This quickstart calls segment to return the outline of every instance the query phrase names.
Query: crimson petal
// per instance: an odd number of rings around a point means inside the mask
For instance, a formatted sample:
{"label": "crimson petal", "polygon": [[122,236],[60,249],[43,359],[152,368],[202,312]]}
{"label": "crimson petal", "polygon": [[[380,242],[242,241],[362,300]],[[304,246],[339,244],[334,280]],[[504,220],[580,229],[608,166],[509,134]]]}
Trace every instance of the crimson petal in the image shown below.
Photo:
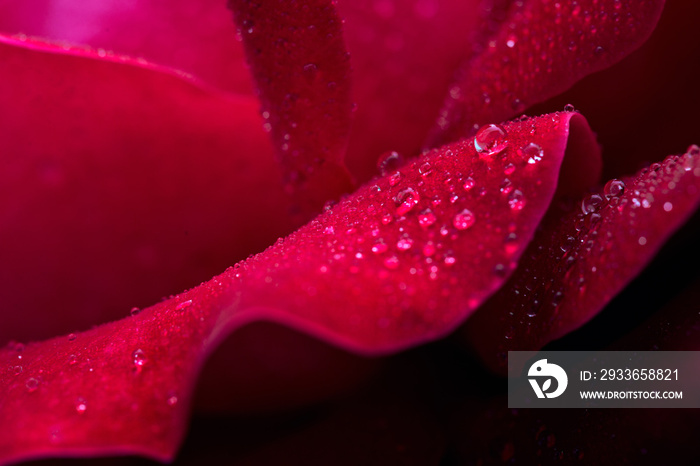
{"label": "crimson petal", "polygon": [[341,29],[341,21],[331,0],[313,0],[300,6],[293,2],[271,1],[264,4],[247,0],[230,0],[229,5],[234,12],[260,96],[265,127],[271,133],[285,178],[286,188],[306,215],[317,214],[324,202],[351,190],[352,184],[343,163],[351,123],[350,66]]}
{"label": "crimson petal", "polygon": [[575,2],[542,1],[514,2],[507,17],[483,51],[467,62],[453,86],[450,90],[429,143],[434,146],[474,132],[479,124],[506,119],[521,112],[530,106],[554,96],[572,86],[578,79],[616,63],[641,45],[651,34],[660,16],[665,0],[646,0],[638,2],[625,2],[617,0],[587,0]]}
{"label": "crimson petal", "polygon": [[[584,118],[574,113],[560,113],[502,126],[507,135],[500,153],[477,153],[472,139],[431,151],[425,158],[367,186],[286,239],[198,287],[152,307],[135,316],[85,332],[25,346],[15,343],[0,352],[0,416],[3,435],[0,445],[0,462],[52,455],[142,454],[160,459],[170,459],[183,434],[196,376],[205,359],[224,338],[245,324],[261,320],[274,321],[363,354],[384,354],[440,337],[450,331],[506,280],[552,200],[568,137],[576,137],[588,145],[592,137]],[[542,158],[531,165],[520,149],[534,143],[542,148]],[[597,177],[597,173],[580,173],[584,177]],[[595,151],[586,155],[597,160]]]}
{"label": "crimson petal", "polygon": [[6,37],[0,39],[0,160],[0,258],[0,300],[8,311],[0,313],[0,342],[15,339],[42,339],[126,316],[131,307],[146,305],[172,293],[197,284],[293,229],[271,145],[261,126],[255,100],[206,91],[169,74],[129,60]]}
{"label": "crimson petal", "polygon": [[505,352],[509,350],[537,350],[547,343],[581,326],[595,315],[644,268],[671,234],[684,223],[700,204],[700,149],[692,145],[682,157],[671,156],[626,180],[611,180],[600,193],[588,195],[570,211],[555,207],[548,215],[511,281],[467,322],[463,330],[465,336],[490,367],[502,371],[505,365]]}
{"label": "crimson petal", "polygon": [[0,31],[10,34],[22,34],[41,37],[56,41],[65,41],[147,60],[154,63],[192,74],[198,78],[220,89],[241,94],[252,95],[252,84],[249,73],[245,65],[243,47],[236,37],[236,29],[226,8],[224,0],[140,0],[136,2],[126,2],[119,0],[104,0],[88,3],[72,0],[24,0],[20,2],[0,2]]}

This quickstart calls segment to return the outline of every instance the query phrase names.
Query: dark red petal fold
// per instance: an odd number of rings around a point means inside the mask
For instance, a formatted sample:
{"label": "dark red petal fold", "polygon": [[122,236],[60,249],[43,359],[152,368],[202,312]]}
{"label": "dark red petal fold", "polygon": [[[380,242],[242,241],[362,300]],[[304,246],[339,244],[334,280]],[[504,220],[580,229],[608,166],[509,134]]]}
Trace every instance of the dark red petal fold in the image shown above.
{"label": "dark red petal fold", "polygon": [[577,203],[553,206],[511,280],[467,322],[463,330],[464,335],[490,367],[502,371],[505,366],[505,353],[509,350],[537,350],[547,343],[581,326],[595,315],[648,264],[670,235],[684,223],[700,204],[700,149],[692,145],[684,156],[668,156],[662,163],[653,165],[631,178],[612,180],[598,193],[590,194]]}
{"label": "dark red petal fold", "polygon": [[252,84],[249,72],[245,64],[243,48],[236,36],[236,29],[224,0],[140,0],[131,2],[120,0],[102,0],[88,3],[78,0],[24,0],[0,2],[0,31],[7,34],[22,34],[89,46],[104,53],[112,53],[145,59],[151,62],[190,74],[220,89],[240,94],[252,94]]}
{"label": "dark red petal fold", "polygon": [[0,344],[13,339],[42,339],[124,317],[133,306],[143,306],[199,283],[293,230],[271,145],[261,126],[255,99],[228,96],[204,90],[173,75],[138,66],[134,61],[99,56],[98,52],[67,50],[35,42],[0,38],[0,188],[0,301],[6,311],[0,313]]}
{"label": "dark red petal fold", "polygon": [[[576,146],[579,139],[589,148],[592,136],[583,116],[564,112],[501,126],[506,139],[466,140],[432,151],[420,160],[366,186],[289,237],[204,284],[132,317],[82,333],[29,345],[13,344],[0,352],[0,429],[5,433],[0,440],[0,462],[50,455],[94,455],[112,453],[137,453],[165,460],[172,456],[183,433],[196,376],[205,359],[225,337],[246,324],[262,320],[280,323],[359,353],[376,355],[389,353],[434,339],[451,331],[505,281],[531,239],[554,194],[567,143]],[[594,178],[599,174],[582,172],[580,176]],[[597,160],[599,155],[594,151],[585,155]],[[533,154],[531,144],[542,149]]]}
{"label": "dark red petal fold", "polygon": [[278,0],[261,3],[248,0],[230,0],[229,5],[232,10],[243,41],[261,102],[265,128],[270,131],[285,179],[285,186],[306,216],[318,213],[325,201],[338,199],[339,195],[351,191],[352,183],[343,163],[351,122],[350,65],[342,33],[341,21],[331,0],[314,0],[302,4]]}
{"label": "dark red petal fold", "polygon": [[574,2],[564,2],[552,0],[513,2],[505,20],[501,22],[500,27],[482,51],[466,62],[457,79],[450,89],[429,144],[435,146],[474,132],[479,125],[492,121],[501,121],[521,112],[530,106],[554,96],[570,87],[580,78],[614,64],[639,47],[651,34],[660,16],[665,0],[645,0],[633,2],[614,0],[585,0]]}

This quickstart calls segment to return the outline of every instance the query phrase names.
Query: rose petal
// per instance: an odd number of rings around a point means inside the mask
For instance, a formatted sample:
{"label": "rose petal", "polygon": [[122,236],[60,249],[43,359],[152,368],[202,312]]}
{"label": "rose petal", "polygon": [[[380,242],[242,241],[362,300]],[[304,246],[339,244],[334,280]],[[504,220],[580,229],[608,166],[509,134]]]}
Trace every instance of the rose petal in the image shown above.
{"label": "rose petal", "polygon": [[367,180],[376,174],[376,158],[383,152],[394,150],[407,156],[418,155],[427,135],[434,123],[455,72],[464,58],[470,56],[480,39],[478,31],[486,12],[481,9],[482,0],[442,1],[433,0],[403,1],[348,0],[338,2],[338,8],[344,21],[344,30],[352,64],[353,94],[357,105],[346,162],[351,172],[361,180]]}
{"label": "rose petal", "polygon": [[142,0],[136,1],[104,0],[88,3],[72,0],[24,0],[20,2],[1,2],[0,7],[0,31],[10,34],[23,34],[43,37],[51,40],[71,42],[135,57],[144,58],[154,63],[189,73],[221,89],[242,94],[252,94],[252,84],[249,73],[245,65],[241,43],[236,37],[236,29],[223,0],[199,0],[194,2],[187,0]]}
{"label": "rose petal", "polygon": [[691,141],[690,137],[699,138],[700,112],[694,111],[700,107],[700,89],[695,78],[700,72],[700,36],[694,32],[695,18],[700,17],[700,2],[671,1],[666,4],[657,27],[647,42],[623,61],[607,70],[588,76],[562,95],[529,110],[534,114],[546,113],[572,103],[595,124],[598,139],[604,148],[604,178],[612,178],[635,172],[647,164],[654,162],[660,153],[681,153]]}
{"label": "rose petal", "polygon": [[293,196],[300,210],[308,214],[317,214],[323,203],[351,190],[352,184],[343,163],[350,127],[351,102],[350,91],[349,62],[341,30],[341,22],[331,0],[313,0],[301,6],[293,2],[277,1],[262,4],[244,0],[230,0],[229,5],[234,12],[260,96],[265,126],[271,133],[285,178],[286,188]]}
{"label": "rose petal", "polygon": [[657,22],[664,4],[664,0],[646,0],[632,3],[615,0],[588,0],[576,2],[556,2],[552,0],[516,2],[487,47],[464,65],[461,76],[451,88],[429,143],[432,147],[472,133],[479,124],[506,119],[521,112],[532,104],[542,101],[567,89],[584,76],[612,65],[636,49],[649,37]]}
{"label": "rose petal", "polygon": [[43,52],[45,45],[2,38],[0,45],[0,165],[0,258],[0,300],[7,311],[0,313],[0,340],[46,338],[125,316],[133,306],[147,305],[167,295],[195,285],[251,253],[261,249],[292,229],[276,163],[266,134],[262,131],[255,99],[226,97],[206,91],[171,75],[137,67],[121,58],[108,63],[94,53],[61,50],[60,54]]}
{"label": "rose petal", "polygon": [[[13,345],[0,352],[1,427],[0,458],[2,462],[52,455],[140,454],[163,460],[170,458],[183,434],[194,383],[203,361],[226,336],[248,323],[263,320],[274,321],[362,354],[384,354],[437,338],[449,332],[505,281],[550,203],[569,135],[587,141],[593,138],[584,119],[576,113],[562,113],[504,125],[507,136],[506,145],[499,154],[477,154],[472,139],[430,152],[425,158],[361,190],[286,239],[202,285],[134,316],[87,332],[29,345]],[[518,149],[530,143],[539,144],[545,156],[531,165]],[[469,176],[476,184],[464,191]],[[436,221],[432,222],[426,208],[431,208]]]}
{"label": "rose petal", "polygon": [[[540,231],[524,256],[523,262],[508,284],[472,317],[464,327],[463,334],[489,366],[500,371],[504,370],[506,350],[537,350],[547,343],[581,326],[595,315],[648,264],[669,236],[684,223],[700,204],[700,149],[693,145],[682,157],[669,157],[661,164],[655,164],[632,178],[626,179],[624,191],[620,192],[619,180],[609,182],[606,189],[597,194],[589,195],[568,212],[559,208],[549,213]],[[581,213],[587,208],[588,214]]]}

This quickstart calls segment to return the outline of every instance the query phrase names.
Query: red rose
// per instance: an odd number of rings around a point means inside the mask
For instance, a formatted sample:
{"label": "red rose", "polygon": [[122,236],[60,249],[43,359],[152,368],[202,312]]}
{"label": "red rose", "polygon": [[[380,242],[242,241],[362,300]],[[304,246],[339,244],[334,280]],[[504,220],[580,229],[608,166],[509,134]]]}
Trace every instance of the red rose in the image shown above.
{"label": "red rose", "polygon": [[[595,461],[657,462],[670,456],[658,446],[669,434],[640,426],[643,415],[611,412],[537,414],[512,412],[488,388],[499,391],[504,381],[483,371],[455,346],[467,345],[491,371],[502,372],[506,350],[537,349],[583,326],[579,332],[557,343],[563,348],[602,347],[638,326],[617,348],[696,349],[697,312],[681,304],[665,308],[644,325],[608,303],[648,265],[669,237],[693,215],[700,201],[700,148],[688,146],[697,135],[696,47],[680,2],[671,3],[662,16],[663,0],[501,1],[330,2],[230,1],[236,25],[220,1],[77,4],[36,0],[0,5],[0,74],[2,189],[0,249],[2,260],[0,339],[8,344],[0,353],[0,463],[43,457],[136,454],[162,460],[173,458],[185,434],[193,402],[200,410],[236,414],[232,435],[261,439],[253,450],[239,446],[232,454],[259,464],[288,461],[359,464],[375,453],[382,463]],[[273,433],[241,415],[277,412],[307,406],[316,408],[316,418],[295,417],[291,429],[278,421]],[[691,415],[668,415],[671,432],[691,431],[697,422]],[[604,308],[609,325],[585,324]],[[477,374],[478,388],[453,373]],[[670,327],[661,334],[649,330],[655,321]],[[451,335],[447,341],[398,354]],[[598,448],[611,432],[613,448]],[[192,288],[150,307],[160,297]],[[244,49],[255,85],[243,63]]]}

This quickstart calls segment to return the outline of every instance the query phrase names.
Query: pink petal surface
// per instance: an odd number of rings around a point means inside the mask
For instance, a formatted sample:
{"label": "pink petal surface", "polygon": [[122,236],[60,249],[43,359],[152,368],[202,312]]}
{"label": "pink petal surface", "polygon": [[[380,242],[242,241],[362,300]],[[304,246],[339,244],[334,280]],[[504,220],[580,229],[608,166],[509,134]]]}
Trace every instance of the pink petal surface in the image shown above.
{"label": "pink petal surface", "polygon": [[224,0],[141,0],[137,1],[103,0],[88,3],[74,0],[27,0],[19,1],[5,0],[0,2],[0,31],[7,34],[23,34],[84,45],[146,60],[167,67],[189,73],[220,89],[241,94],[252,94],[252,84],[244,59],[243,48],[236,34],[236,29]]}
{"label": "pink petal surface", "polygon": [[611,180],[601,192],[587,196],[581,202],[555,208],[549,213],[533,243],[529,247],[518,270],[507,285],[478,311],[465,325],[463,334],[489,366],[502,371],[505,366],[505,352],[512,350],[537,350],[547,343],[581,326],[595,315],[648,264],[670,235],[684,223],[700,204],[700,149],[692,145],[684,156],[672,156],[624,181],[624,191],[620,191],[622,180]]}
{"label": "pink petal surface", "polygon": [[286,188],[298,204],[298,208],[307,214],[316,214],[325,202],[352,190],[352,183],[343,163],[351,123],[350,66],[341,29],[341,21],[332,2],[328,0],[313,0],[301,6],[294,2],[273,1],[262,4],[246,0],[230,0],[229,4],[241,34],[261,102],[265,128],[270,131],[283,172]]}
{"label": "pink petal surface", "polygon": [[356,108],[346,162],[351,172],[361,180],[367,180],[376,174],[376,159],[383,152],[394,150],[407,156],[413,156],[419,153],[430,129],[434,123],[455,72],[463,60],[471,55],[479,37],[479,29],[488,13],[483,9],[481,0],[444,1],[434,0],[402,1],[347,0],[338,2],[338,9],[344,21],[344,31],[352,65],[353,92]]}
{"label": "pink petal surface", "polygon": [[[4,435],[0,441],[0,462],[53,455],[139,454],[159,459],[171,458],[184,432],[196,376],[206,357],[233,331],[249,323],[264,320],[276,322],[360,353],[376,355],[388,353],[446,335],[506,280],[552,200],[566,145],[592,147],[592,136],[583,117],[574,113],[560,113],[504,125],[508,140],[500,153],[478,155],[472,139],[429,152],[423,159],[365,187],[289,237],[204,284],[131,317],[84,332],[31,345],[12,344],[0,352],[0,420]],[[532,165],[518,149],[532,143],[540,145],[545,156]],[[581,177],[595,179],[599,174],[580,172]],[[596,161],[599,156],[595,151],[584,154]],[[464,190],[471,176],[476,184]]]}
{"label": "pink petal surface", "polygon": [[664,0],[645,0],[637,2],[627,2],[616,0],[587,0],[575,2],[560,2],[553,0],[515,2],[497,32],[482,51],[464,65],[445,102],[430,142],[434,146],[474,132],[478,125],[508,118],[571,87],[580,78],[614,64],[636,49],[649,37],[657,22],[664,4]]}
{"label": "pink petal surface", "polygon": [[[59,49],[39,43],[3,38],[0,42],[0,128],[0,263],[0,300],[8,311],[0,313],[0,341],[47,338],[125,316],[132,307],[150,304],[167,295],[195,285],[251,253],[261,249],[292,229],[272,148],[257,116],[257,102],[251,98],[233,98],[206,91],[171,75],[135,66],[124,59],[103,60],[94,53]],[[61,53],[41,52],[44,48]]]}

